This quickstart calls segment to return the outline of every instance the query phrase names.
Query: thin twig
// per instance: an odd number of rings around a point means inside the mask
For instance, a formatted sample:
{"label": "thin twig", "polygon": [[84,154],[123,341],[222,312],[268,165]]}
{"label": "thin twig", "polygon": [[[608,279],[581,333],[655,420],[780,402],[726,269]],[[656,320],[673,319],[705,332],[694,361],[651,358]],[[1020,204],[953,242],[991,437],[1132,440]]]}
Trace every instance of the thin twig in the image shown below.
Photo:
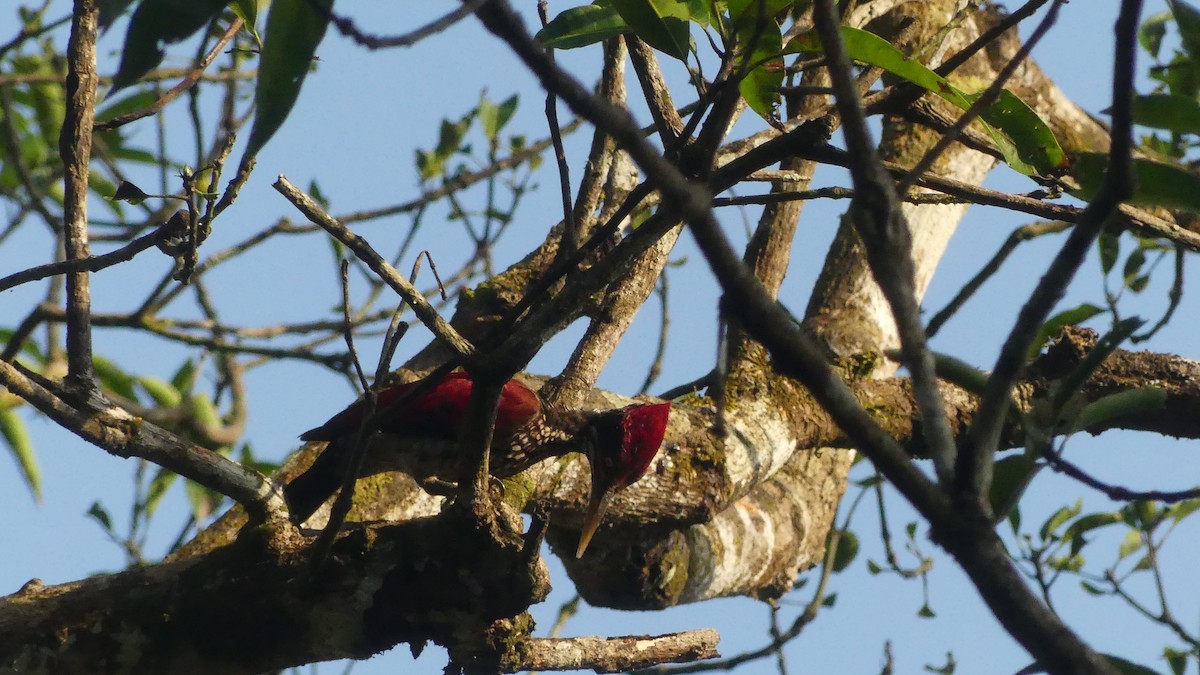
{"label": "thin twig", "polygon": [[314,200],[281,175],[273,186],[305,215],[352,251],[402,297],[413,309],[418,318],[462,360],[469,361],[475,357],[475,347],[444,320],[418,290],[378,254],[368,243],[325,212]]}
{"label": "thin twig", "polygon": [[95,125],[95,131],[106,131],[121,127],[131,122],[156,114],[181,94],[195,86],[210,64],[242,27],[243,23],[242,18],[236,18],[222,36],[213,47],[188,73],[181,81],[148,106],[142,109],[124,114]]}

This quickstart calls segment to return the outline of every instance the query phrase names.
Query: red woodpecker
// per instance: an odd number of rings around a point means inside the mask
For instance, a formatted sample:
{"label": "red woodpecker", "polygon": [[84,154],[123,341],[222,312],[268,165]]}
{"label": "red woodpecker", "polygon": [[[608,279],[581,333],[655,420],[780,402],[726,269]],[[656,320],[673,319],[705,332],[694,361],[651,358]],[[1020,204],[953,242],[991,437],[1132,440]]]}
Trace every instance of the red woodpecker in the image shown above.
{"label": "red woodpecker", "polygon": [[[572,411],[544,406],[536,393],[514,379],[503,385],[498,406],[489,470],[500,479],[514,475],[544,459],[574,451],[587,455],[591,469],[591,488],[576,556],[583,555],[613,496],[643,476],[663,442],[671,403],[637,404],[609,411]],[[366,474],[396,468],[424,475],[454,472],[452,446],[446,442],[456,440],[467,415],[472,383],[469,373],[455,372],[439,377],[379,390],[372,430],[430,443],[410,444],[418,457],[392,458],[368,458]],[[351,446],[366,413],[366,402],[361,398],[320,426],[301,434],[301,440],[330,442],[310,468],[285,486],[285,495],[294,521],[303,523],[340,485]]]}

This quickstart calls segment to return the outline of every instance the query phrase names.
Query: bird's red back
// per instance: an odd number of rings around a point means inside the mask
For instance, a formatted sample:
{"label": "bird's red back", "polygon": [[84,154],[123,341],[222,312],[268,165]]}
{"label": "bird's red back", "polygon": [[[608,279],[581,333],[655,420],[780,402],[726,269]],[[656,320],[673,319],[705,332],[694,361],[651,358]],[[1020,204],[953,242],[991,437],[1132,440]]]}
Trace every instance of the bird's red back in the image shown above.
{"label": "bird's red back", "polygon": [[[409,434],[453,439],[457,437],[459,430],[466,421],[473,381],[467,372],[448,373],[432,383],[425,380],[384,388],[377,393],[376,424],[379,431],[396,434]],[[510,380],[503,385],[494,432],[499,436],[509,435],[541,414],[541,403],[536,393],[516,380]],[[322,425],[301,435],[302,440],[331,440],[356,433],[363,420],[366,409],[365,401],[360,399]]]}

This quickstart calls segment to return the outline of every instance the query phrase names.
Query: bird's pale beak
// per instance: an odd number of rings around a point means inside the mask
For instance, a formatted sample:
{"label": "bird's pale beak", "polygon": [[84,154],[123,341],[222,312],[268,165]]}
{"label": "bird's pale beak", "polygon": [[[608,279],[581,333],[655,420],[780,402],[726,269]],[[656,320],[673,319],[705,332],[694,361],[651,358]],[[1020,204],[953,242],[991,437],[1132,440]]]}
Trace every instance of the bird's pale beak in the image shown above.
{"label": "bird's pale beak", "polygon": [[604,481],[597,480],[597,476],[593,473],[589,500],[586,507],[577,550],[576,557],[580,559],[588,546],[601,521],[615,491]]}

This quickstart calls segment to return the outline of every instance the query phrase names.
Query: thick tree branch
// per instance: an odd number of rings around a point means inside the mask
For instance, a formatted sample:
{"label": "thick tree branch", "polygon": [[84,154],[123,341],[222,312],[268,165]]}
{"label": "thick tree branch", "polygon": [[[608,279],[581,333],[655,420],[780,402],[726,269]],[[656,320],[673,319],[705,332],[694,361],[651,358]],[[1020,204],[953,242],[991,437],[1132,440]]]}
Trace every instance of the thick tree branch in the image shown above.
{"label": "thick tree branch", "polygon": [[172,434],[137,417],[103,399],[99,394],[89,394],[82,398],[49,390],[49,382],[39,382],[9,363],[0,361],[0,383],[9,391],[21,397],[69,431],[117,456],[142,458],[182,475],[231,498],[261,517],[284,513],[283,500],[274,484],[256,471],[242,466],[208,449],[184,442]]}
{"label": "thick tree branch", "polygon": [[[83,260],[90,257],[87,202],[97,80],[96,47],[99,11],[96,0],[76,0],[67,55],[69,67],[66,83],[66,111],[59,142],[59,149],[64,168],[63,240],[66,260]],[[89,274],[85,269],[67,273],[67,358],[71,385],[82,390],[94,388],[90,315],[91,307]]]}

